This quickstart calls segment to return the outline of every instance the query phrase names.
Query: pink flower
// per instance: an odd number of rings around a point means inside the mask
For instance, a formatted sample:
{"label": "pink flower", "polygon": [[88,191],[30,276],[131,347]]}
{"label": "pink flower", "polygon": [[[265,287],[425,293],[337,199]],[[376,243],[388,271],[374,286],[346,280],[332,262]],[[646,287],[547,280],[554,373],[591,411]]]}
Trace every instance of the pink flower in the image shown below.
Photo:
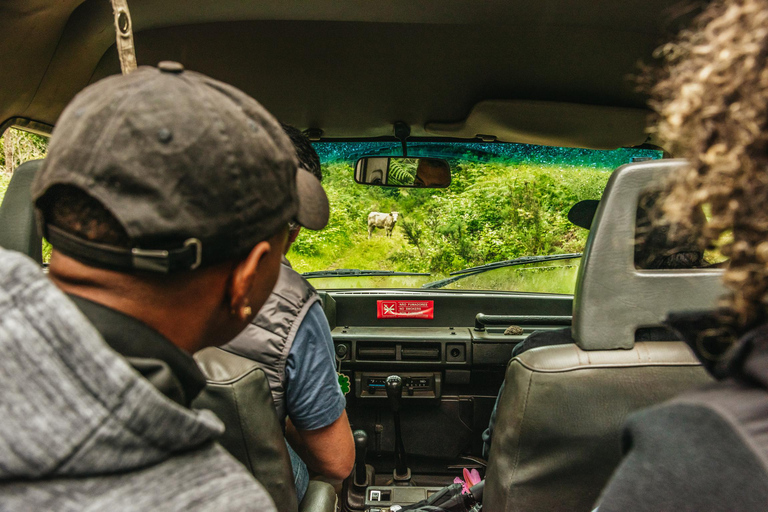
{"label": "pink flower", "polygon": [[465,494],[469,493],[469,489],[481,481],[481,477],[477,469],[472,469],[471,471],[464,467],[463,472],[464,479],[457,477],[454,479],[454,483],[458,483],[462,484],[462,493]]}

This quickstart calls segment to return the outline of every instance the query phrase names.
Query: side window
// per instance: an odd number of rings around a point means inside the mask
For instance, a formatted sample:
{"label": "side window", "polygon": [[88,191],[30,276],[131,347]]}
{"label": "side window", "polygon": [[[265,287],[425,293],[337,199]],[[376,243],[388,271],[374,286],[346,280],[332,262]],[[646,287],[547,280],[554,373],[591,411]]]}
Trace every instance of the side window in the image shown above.
{"label": "side window", "polygon": [[[663,190],[656,188],[649,188],[640,194],[636,213],[635,242],[635,265],[637,269],[655,270],[717,268],[724,267],[727,259],[720,251],[719,245],[704,247],[700,241],[702,233],[709,218],[707,209],[696,209],[691,213],[690,224],[686,226],[681,225],[671,226],[663,221]],[[729,232],[719,243],[726,242],[730,234]]]}
{"label": "side window", "polygon": [[[47,152],[48,138],[13,128],[9,128],[0,137],[0,205],[4,199],[5,194],[14,171],[21,164],[29,160],[44,158]],[[50,257],[50,244],[43,240],[43,261],[47,262]]]}

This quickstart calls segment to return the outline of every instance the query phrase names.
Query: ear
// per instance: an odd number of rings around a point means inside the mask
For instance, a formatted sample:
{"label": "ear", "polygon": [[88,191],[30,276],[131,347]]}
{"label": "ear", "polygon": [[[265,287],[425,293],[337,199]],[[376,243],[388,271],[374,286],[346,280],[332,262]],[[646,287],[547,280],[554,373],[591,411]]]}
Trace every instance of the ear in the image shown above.
{"label": "ear", "polygon": [[246,258],[237,265],[232,272],[232,278],[229,285],[230,308],[234,315],[238,316],[241,320],[246,321],[250,320],[244,309],[247,306],[252,306],[248,303],[250,294],[255,282],[258,270],[273,249],[270,241],[261,241],[251,251]]}

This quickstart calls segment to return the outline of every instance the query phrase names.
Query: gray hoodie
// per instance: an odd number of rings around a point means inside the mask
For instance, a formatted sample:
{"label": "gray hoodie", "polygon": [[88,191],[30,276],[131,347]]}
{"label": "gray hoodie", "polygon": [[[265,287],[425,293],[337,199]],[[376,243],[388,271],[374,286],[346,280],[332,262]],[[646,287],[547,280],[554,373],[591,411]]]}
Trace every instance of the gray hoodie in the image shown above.
{"label": "gray hoodie", "polygon": [[0,511],[45,510],[70,511],[178,510],[271,511],[275,509],[266,492],[241,465],[214,442],[224,426],[211,412],[186,409],[165,397],[110,349],[78,310],[42,273],[38,265],[24,256],[0,248],[0,422]]}

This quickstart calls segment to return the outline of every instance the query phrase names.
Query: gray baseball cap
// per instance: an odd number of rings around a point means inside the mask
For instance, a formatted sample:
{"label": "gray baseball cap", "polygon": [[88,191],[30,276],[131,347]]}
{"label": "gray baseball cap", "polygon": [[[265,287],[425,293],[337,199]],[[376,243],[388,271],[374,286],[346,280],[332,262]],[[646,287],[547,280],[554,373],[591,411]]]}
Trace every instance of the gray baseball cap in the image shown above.
{"label": "gray baseball cap", "polygon": [[161,62],[157,68],[143,67],[128,75],[110,77],[93,84],[78,94],[63,112],[52,135],[47,157],[32,186],[32,197],[40,212],[50,189],[57,185],[74,185],[102,203],[124,227],[134,247],[127,249],[95,244],[47,224],[39,212],[42,231],[56,249],[93,265],[125,271],[140,270],[167,272],[191,269],[244,256],[259,242],[272,236],[290,221],[315,230],[324,228],[329,218],[328,200],[317,178],[300,168],[291,142],[278,123],[257,101],[235,88],[198,73],[187,71],[177,62]]}

